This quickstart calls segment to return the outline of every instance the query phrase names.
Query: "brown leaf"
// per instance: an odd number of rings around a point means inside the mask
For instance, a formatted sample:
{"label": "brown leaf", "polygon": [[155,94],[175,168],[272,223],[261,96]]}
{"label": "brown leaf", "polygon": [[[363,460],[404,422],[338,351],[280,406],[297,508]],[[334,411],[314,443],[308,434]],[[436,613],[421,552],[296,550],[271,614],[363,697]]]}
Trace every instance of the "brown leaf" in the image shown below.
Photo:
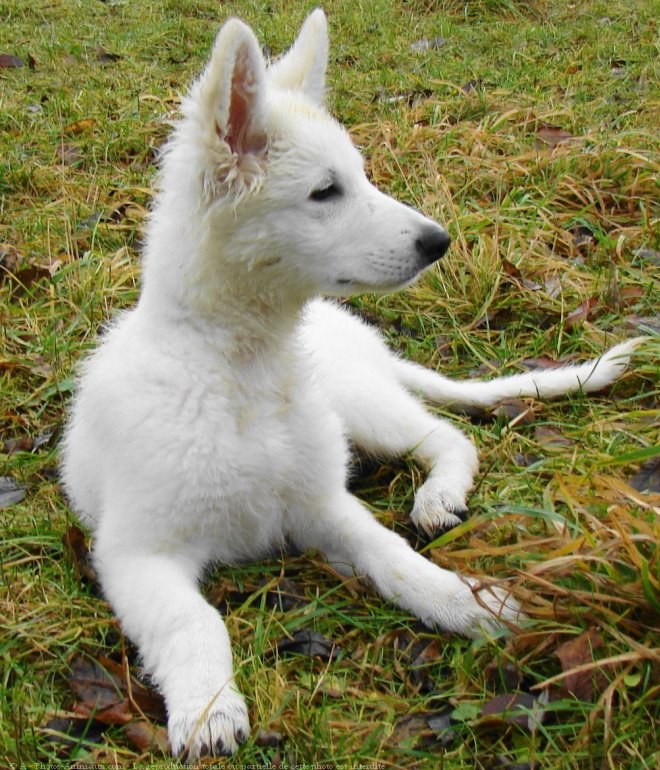
{"label": "brown leaf", "polygon": [[524,359],[521,363],[526,367],[532,369],[545,369],[560,368],[566,364],[546,356],[539,356],[541,357],[529,358]]}
{"label": "brown leaf", "polygon": [[535,438],[545,449],[562,448],[574,446],[574,442],[561,434],[561,432],[556,429],[549,426],[537,426],[535,429]]}
{"label": "brown leaf", "polygon": [[518,281],[522,279],[522,274],[518,267],[507,259],[502,259],[501,264],[503,272],[510,277]]}
{"label": "brown leaf", "polygon": [[[536,724],[542,721],[543,715],[543,710],[535,697],[527,693],[508,693],[495,696],[483,705],[481,714],[482,718],[479,723],[516,725],[530,731],[534,729]],[[536,719],[529,712],[535,711]]]}
{"label": "brown leaf", "polygon": [[451,716],[452,708],[444,708],[437,711],[419,713],[406,716],[398,721],[389,740],[391,745],[398,746],[414,746],[419,745],[430,748],[449,744],[454,739],[456,732]]}
{"label": "brown leaf", "polygon": [[23,500],[26,495],[25,489],[21,486],[11,477],[0,477],[0,509],[7,508]]}
{"label": "brown leaf", "polygon": [[19,57],[12,55],[4,54],[0,54],[0,68],[22,68],[24,64],[23,60]]}
{"label": "brown leaf", "polygon": [[589,227],[585,225],[577,225],[570,229],[572,236],[572,246],[579,249],[585,247],[590,248],[596,243],[595,238],[594,231]]}
{"label": "brown leaf", "polygon": [[410,670],[410,680],[419,688],[422,693],[429,693],[434,691],[437,685],[436,678],[433,672],[428,669],[442,659],[442,644],[439,638],[435,638],[424,644],[420,650],[418,645],[413,646],[413,655],[415,656],[412,660]]}
{"label": "brown leaf", "polygon": [[521,686],[523,679],[523,672],[512,662],[508,660],[503,660],[499,658],[495,658],[486,667],[484,672],[487,680],[492,686],[498,689],[509,693],[513,690],[517,690]]}
{"label": "brown leaf", "polygon": [[647,262],[657,267],[660,267],[660,251],[650,248],[640,248],[633,252],[635,257],[637,257],[639,260]]}
{"label": "brown leaf", "polygon": [[516,425],[522,425],[531,423],[534,419],[534,408],[532,404],[526,402],[521,399],[512,398],[504,400],[489,411],[496,417],[505,419],[508,423],[512,423]]}
{"label": "brown leaf", "polygon": [[646,333],[650,332],[660,334],[660,316],[641,316],[633,314],[625,316],[623,323],[629,328]]}
{"label": "brown leaf", "polygon": [[100,743],[103,739],[103,734],[108,725],[83,717],[66,716],[53,718],[39,728],[39,732],[44,734],[48,742],[63,748],[71,749],[79,747],[84,747],[88,744]]}
{"label": "brown leaf", "polygon": [[[562,671],[566,672],[594,660],[593,651],[602,646],[602,638],[596,628],[592,628],[578,636],[560,645],[554,652],[561,662]],[[595,688],[602,685],[603,674],[597,670],[573,672],[562,679],[559,686],[564,695],[571,695],[577,699],[586,702],[592,702]]]}
{"label": "brown leaf", "polygon": [[99,662],[88,658],[78,657],[72,662],[69,683],[79,699],[74,709],[77,714],[95,719],[106,724],[124,724],[130,721],[133,717],[130,705],[122,690],[122,679],[107,671],[107,667]]}
{"label": "brown leaf", "polygon": [[11,274],[16,272],[22,259],[20,252],[13,246],[9,244],[0,244],[0,281],[5,279],[7,273]]}
{"label": "brown leaf", "polygon": [[72,662],[69,684],[80,700],[76,705],[75,712],[84,716],[92,716],[99,721],[109,724],[124,724],[130,721],[135,713],[141,713],[158,722],[164,722],[165,716],[164,704],[161,696],[132,677],[129,700],[125,671],[119,664],[104,656],[99,656],[96,660],[78,655]]}
{"label": "brown leaf", "polygon": [[168,743],[167,732],[165,728],[161,726],[155,725],[145,720],[135,720],[126,724],[124,728],[124,732],[129,740],[139,752],[158,751],[164,753],[168,753]]}
{"label": "brown leaf", "polygon": [[5,442],[4,441],[3,450],[6,454],[10,455],[21,452],[30,452],[33,447],[33,441],[31,437],[27,436],[23,436],[14,439],[10,439]]}
{"label": "brown leaf", "polygon": [[75,135],[82,133],[92,127],[96,124],[96,120],[92,118],[87,118],[85,119],[81,119],[69,124],[63,129],[63,133]]}
{"label": "brown leaf", "polygon": [[576,308],[567,315],[564,319],[564,326],[566,329],[570,329],[587,320],[591,313],[598,303],[598,299],[595,297],[591,297],[583,302]]}
{"label": "brown leaf", "polygon": [[82,158],[82,153],[79,147],[71,144],[61,143],[56,149],[56,155],[61,164],[71,166],[77,164]]}
{"label": "brown leaf", "polygon": [[628,482],[630,486],[640,492],[650,494],[660,494],[660,456],[656,456],[643,464],[633,478]]}
{"label": "brown leaf", "polygon": [[96,60],[103,64],[115,62],[122,59],[120,55],[106,51],[103,47],[99,45],[96,50]]}
{"label": "brown leaf", "polygon": [[562,143],[575,140],[575,137],[569,132],[557,126],[546,124],[540,124],[536,131],[537,139],[541,142],[550,146],[554,147]]}
{"label": "brown leaf", "polygon": [[334,660],[339,654],[339,646],[316,631],[304,629],[293,634],[292,638],[286,638],[277,642],[277,650],[278,654],[289,653],[300,654],[309,657],[318,657],[324,660]]}
{"label": "brown leaf", "polygon": [[483,83],[482,77],[477,79],[473,79],[461,86],[461,90],[465,93],[469,93],[476,90],[481,87],[482,87]]}
{"label": "brown leaf", "polygon": [[67,530],[62,539],[63,543],[73,562],[80,577],[88,581],[98,588],[98,577],[96,571],[92,565],[91,560],[90,553],[86,543],[84,534],[80,528],[76,526],[71,526]]}

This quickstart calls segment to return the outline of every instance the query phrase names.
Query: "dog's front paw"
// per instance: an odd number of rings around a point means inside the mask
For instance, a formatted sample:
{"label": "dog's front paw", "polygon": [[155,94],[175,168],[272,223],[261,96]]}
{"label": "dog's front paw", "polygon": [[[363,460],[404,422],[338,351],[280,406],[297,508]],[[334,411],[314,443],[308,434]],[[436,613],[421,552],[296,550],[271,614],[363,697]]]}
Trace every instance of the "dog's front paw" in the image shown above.
{"label": "dog's front paw", "polygon": [[168,734],[172,755],[183,757],[189,762],[198,760],[201,756],[228,756],[234,753],[247,738],[250,731],[248,712],[242,695],[235,688],[229,687],[208,700],[194,698],[184,707],[176,706],[171,710],[168,720]]}
{"label": "dog's front paw", "polygon": [[475,578],[463,578],[466,584],[465,589],[452,597],[446,610],[451,620],[451,629],[471,638],[478,638],[501,631],[504,628],[521,625],[526,619],[518,601],[507,591],[497,586],[483,585]]}
{"label": "dog's front paw", "polygon": [[437,536],[443,532],[456,526],[466,520],[468,513],[464,496],[452,491],[435,479],[428,479],[417,491],[411,517],[412,522],[429,537]]}

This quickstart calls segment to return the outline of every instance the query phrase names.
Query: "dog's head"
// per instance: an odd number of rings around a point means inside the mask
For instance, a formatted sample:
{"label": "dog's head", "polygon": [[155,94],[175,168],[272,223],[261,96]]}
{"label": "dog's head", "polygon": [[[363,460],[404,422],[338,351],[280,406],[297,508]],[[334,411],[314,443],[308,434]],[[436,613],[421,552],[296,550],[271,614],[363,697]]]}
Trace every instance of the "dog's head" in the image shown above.
{"label": "dog's head", "polygon": [[324,100],[328,46],[326,18],[320,9],[309,15],[290,51],[269,66],[251,29],[237,19],[230,19],[219,32],[209,64],[183,104],[184,118],[165,158],[165,188],[176,187],[193,198],[204,219],[207,236],[203,250],[207,259],[222,263],[223,275],[244,271],[244,279],[298,288],[301,294],[347,295],[367,291],[390,291],[408,283],[446,252],[450,238],[444,229],[415,210],[378,191],[366,178],[362,158],[345,130],[325,111]]}

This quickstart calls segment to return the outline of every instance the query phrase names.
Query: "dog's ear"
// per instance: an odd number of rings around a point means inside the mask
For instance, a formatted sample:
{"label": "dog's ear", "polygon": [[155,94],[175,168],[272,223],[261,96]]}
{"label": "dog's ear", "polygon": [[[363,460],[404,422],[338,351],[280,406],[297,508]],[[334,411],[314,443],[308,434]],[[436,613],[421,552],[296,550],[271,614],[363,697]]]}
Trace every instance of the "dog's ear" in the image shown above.
{"label": "dog's ear", "polygon": [[264,112],[266,77],[266,65],[257,40],[250,28],[237,19],[230,19],[222,27],[217,37],[210,61],[197,86],[196,101],[202,110],[202,118],[221,140],[228,145],[233,155],[240,159],[246,156],[264,156],[267,146],[267,136]]}
{"label": "dog's ear", "polygon": [[302,91],[310,100],[318,104],[323,104],[325,93],[325,76],[328,58],[328,38],[326,17],[323,11],[318,7],[306,19],[295,42],[289,51],[281,58],[269,67],[268,74],[270,81],[276,86],[280,88]]}

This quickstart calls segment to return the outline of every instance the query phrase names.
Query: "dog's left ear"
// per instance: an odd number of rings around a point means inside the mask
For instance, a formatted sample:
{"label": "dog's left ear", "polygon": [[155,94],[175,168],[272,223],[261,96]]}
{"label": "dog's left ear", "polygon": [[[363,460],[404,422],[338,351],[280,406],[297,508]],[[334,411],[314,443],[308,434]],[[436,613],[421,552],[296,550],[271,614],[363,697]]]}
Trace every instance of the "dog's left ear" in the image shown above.
{"label": "dog's left ear", "polygon": [[318,8],[307,17],[293,46],[284,56],[272,64],[268,70],[268,77],[271,83],[280,88],[301,91],[312,101],[317,104],[323,104],[325,93],[325,76],[328,58],[328,37],[326,17],[322,9]]}

